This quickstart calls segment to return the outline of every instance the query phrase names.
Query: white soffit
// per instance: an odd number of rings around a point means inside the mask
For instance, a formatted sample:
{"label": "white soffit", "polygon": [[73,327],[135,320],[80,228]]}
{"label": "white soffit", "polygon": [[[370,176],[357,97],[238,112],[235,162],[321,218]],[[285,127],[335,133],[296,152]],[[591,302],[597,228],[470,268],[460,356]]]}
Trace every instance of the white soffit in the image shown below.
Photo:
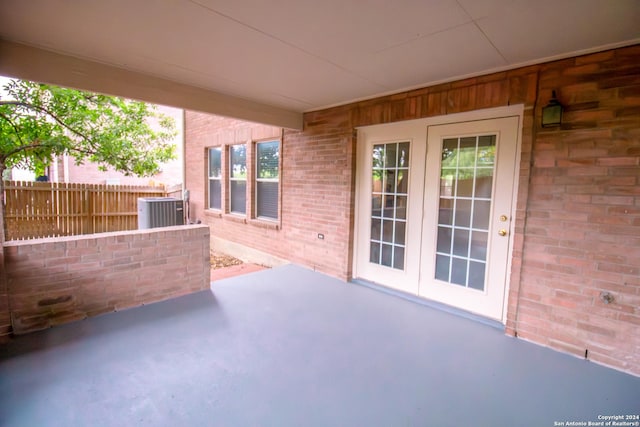
{"label": "white soffit", "polygon": [[3,0],[0,4],[0,38],[206,90],[242,100],[299,113],[432,84],[601,49],[640,42],[640,1],[636,0],[326,0],[251,0],[233,1],[211,0],[160,0],[152,2],[141,0]]}

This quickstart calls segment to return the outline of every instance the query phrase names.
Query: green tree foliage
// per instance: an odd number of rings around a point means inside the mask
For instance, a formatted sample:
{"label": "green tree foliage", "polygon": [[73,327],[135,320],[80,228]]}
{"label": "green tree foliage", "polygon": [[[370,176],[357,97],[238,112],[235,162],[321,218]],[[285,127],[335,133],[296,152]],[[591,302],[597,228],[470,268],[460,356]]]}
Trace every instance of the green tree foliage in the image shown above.
{"label": "green tree foliage", "polygon": [[232,145],[230,149],[231,165],[231,177],[233,178],[246,179],[247,175],[246,158],[246,144]]}
{"label": "green tree foliage", "polygon": [[279,176],[279,141],[274,141],[272,142],[264,142],[257,145],[258,157],[257,177],[260,179],[277,179]]}
{"label": "green tree foliage", "polygon": [[[17,166],[40,172],[50,164],[53,156],[67,154],[75,158],[76,162],[81,163],[87,160],[98,164],[103,168],[109,166],[128,175],[149,176],[159,173],[159,164],[174,158],[174,146],[170,142],[175,133],[173,120],[156,112],[153,106],[145,103],[72,89],[18,80],[12,80],[4,86],[5,96],[0,102],[0,169]],[[159,126],[152,126],[154,120]]]}
{"label": "green tree foliage", "polygon": [[[156,112],[154,107],[145,103],[78,90],[19,80],[11,80],[4,87],[4,94],[0,101],[0,177],[7,168],[18,166],[41,174],[55,156],[65,154],[72,156],[78,164],[88,161],[98,164],[103,170],[110,166],[127,175],[150,176],[159,172],[160,164],[174,158],[174,146],[170,141],[175,135],[175,124],[171,118]],[[4,183],[0,178],[0,200],[4,212]]]}

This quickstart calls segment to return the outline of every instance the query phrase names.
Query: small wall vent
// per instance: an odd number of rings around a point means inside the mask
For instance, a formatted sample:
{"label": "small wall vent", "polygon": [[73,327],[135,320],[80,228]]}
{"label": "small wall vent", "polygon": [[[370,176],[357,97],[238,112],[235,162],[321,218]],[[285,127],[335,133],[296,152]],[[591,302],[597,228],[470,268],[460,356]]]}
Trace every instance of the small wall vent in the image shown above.
{"label": "small wall vent", "polygon": [[184,225],[184,213],[183,200],[169,197],[150,197],[148,198],[138,198],[138,229],[145,229],[178,225]]}

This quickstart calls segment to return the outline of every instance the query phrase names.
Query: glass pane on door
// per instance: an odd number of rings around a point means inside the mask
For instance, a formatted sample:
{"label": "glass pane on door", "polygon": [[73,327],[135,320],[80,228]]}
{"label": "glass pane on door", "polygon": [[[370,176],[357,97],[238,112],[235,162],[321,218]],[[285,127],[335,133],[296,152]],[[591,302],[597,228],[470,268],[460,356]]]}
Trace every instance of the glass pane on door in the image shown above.
{"label": "glass pane on door", "polygon": [[375,144],[372,151],[372,188],[371,199],[372,203],[371,216],[369,259],[371,263],[377,264],[401,270],[405,269],[406,219],[409,167],[409,142]]}
{"label": "glass pane on door", "polygon": [[440,186],[436,254],[435,278],[441,281],[483,291],[485,287],[485,274],[487,258],[487,241],[492,194],[496,147],[496,134],[455,138],[445,138],[442,142],[442,157],[440,175]]}

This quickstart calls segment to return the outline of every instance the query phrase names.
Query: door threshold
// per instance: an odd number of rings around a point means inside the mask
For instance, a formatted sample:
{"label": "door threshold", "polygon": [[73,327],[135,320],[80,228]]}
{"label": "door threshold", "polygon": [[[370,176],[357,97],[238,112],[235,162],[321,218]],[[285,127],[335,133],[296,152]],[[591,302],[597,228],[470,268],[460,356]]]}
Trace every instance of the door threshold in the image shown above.
{"label": "door threshold", "polygon": [[503,331],[505,330],[505,325],[498,321],[445,304],[395,289],[362,279],[352,279],[350,283],[360,285],[393,296],[431,308],[471,320],[491,327]]}

